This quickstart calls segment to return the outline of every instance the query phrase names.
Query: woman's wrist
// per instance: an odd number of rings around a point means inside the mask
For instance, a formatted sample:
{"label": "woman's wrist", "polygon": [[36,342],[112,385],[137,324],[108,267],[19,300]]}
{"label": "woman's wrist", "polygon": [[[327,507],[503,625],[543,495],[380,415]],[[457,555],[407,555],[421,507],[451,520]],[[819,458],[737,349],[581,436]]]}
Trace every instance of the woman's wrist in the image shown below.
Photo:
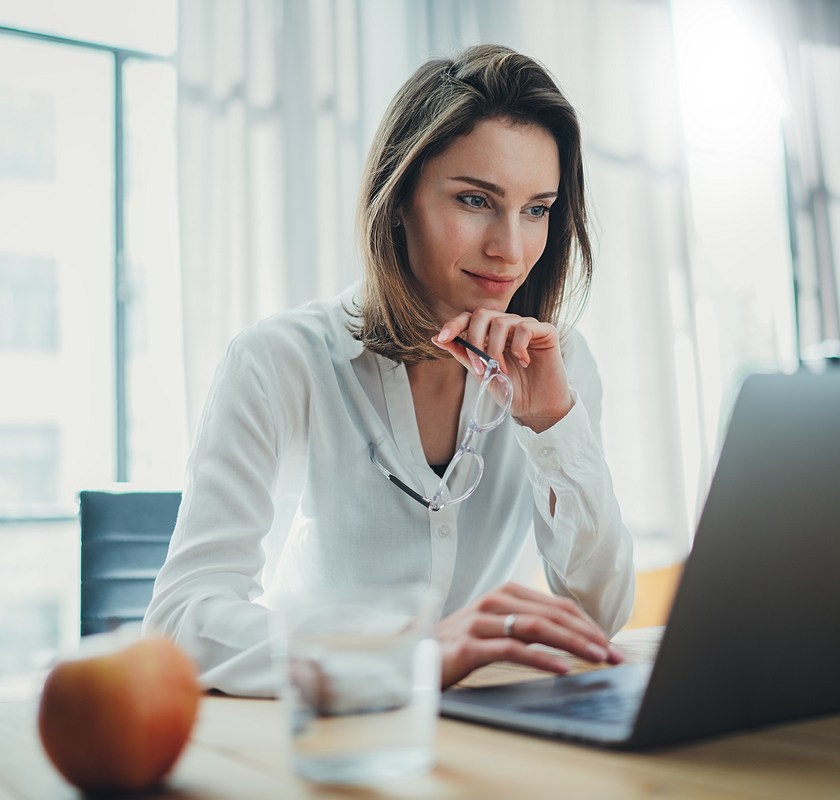
{"label": "woman's wrist", "polygon": [[522,426],[530,429],[536,433],[542,433],[550,428],[566,416],[571,410],[574,405],[574,400],[570,391],[554,412],[537,415],[530,415],[514,416],[515,421]]}

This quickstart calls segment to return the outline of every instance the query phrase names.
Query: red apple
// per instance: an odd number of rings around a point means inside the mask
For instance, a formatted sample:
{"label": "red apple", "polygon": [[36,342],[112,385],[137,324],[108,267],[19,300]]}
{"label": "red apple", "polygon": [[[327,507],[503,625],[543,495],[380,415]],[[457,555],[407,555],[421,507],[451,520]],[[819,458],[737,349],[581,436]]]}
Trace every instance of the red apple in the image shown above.
{"label": "red apple", "polygon": [[59,662],[50,672],[44,685],[39,708],[39,731],[45,751],[55,766],[67,780],[83,790],[100,791],[120,791],[141,789],[155,784],[171,769],[187,741],[195,720],[201,692],[193,663],[173,642],[161,636],[150,636],[108,653]]}

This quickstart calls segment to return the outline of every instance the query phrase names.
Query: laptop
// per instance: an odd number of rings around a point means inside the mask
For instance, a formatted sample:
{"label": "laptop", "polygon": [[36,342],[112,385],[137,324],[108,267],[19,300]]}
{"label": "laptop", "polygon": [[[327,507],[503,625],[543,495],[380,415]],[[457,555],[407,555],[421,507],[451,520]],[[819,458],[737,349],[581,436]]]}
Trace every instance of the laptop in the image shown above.
{"label": "laptop", "polygon": [[733,408],[727,433],[656,658],[652,664],[629,664],[512,685],[449,689],[442,694],[442,715],[499,727],[617,748],[646,748],[840,710],[840,369],[832,365],[818,375],[803,369],[792,375],[754,374],[743,382]]}

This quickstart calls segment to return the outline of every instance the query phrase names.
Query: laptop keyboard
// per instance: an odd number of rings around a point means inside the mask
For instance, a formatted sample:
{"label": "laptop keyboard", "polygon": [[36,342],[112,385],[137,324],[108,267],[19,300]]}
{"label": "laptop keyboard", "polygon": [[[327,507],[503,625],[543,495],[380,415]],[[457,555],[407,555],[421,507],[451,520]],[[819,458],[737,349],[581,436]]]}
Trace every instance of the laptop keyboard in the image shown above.
{"label": "laptop keyboard", "polygon": [[525,710],[592,721],[612,723],[624,722],[634,717],[641,701],[642,691],[631,692],[625,691],[601,691],[550,701],[545,700],[525,706]]}

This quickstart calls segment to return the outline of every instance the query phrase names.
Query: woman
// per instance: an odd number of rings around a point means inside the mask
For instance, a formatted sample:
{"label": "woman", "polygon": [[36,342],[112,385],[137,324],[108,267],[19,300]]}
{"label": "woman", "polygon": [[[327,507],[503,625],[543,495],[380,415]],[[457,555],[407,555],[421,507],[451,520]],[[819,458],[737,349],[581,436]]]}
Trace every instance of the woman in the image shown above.
{"label": "woman", "polygon": [[[269,695],[275,688],[268,657],[267,612],[281,591],[306,586],[423,581],[436,588],[442,602],[438,626],[444,687],[494,660],[508,660],[562,673],[566,664],[533,642],[561,648],[595,662],[619,663],[621,655],[607,640],[627,620],[633,597],[631,542],[621,520],[599,441],[600,386],[593,360],[579,333],[556,326],[576,290],[585,296],[591,269],[578,124],[573,110],[541,65],[501,46],[475,46],[452,60],[434,59],[418,69],[393,99],[373,143],[365,171],[359,213],[364,262],[364,281],[332,302],[319,302],[263,320],[234,338],[214,380],[188,466],[183,502],[167,560],[157,581],[146,624],[169,633],[199,662],[204,684],[234,694]],[[532,527],[553,597],[507,582]],[[494,402],[475,412],[483,379]],[[474,455],[457,449],[466,435],[467,445],[483,456],[483,476]]]}

